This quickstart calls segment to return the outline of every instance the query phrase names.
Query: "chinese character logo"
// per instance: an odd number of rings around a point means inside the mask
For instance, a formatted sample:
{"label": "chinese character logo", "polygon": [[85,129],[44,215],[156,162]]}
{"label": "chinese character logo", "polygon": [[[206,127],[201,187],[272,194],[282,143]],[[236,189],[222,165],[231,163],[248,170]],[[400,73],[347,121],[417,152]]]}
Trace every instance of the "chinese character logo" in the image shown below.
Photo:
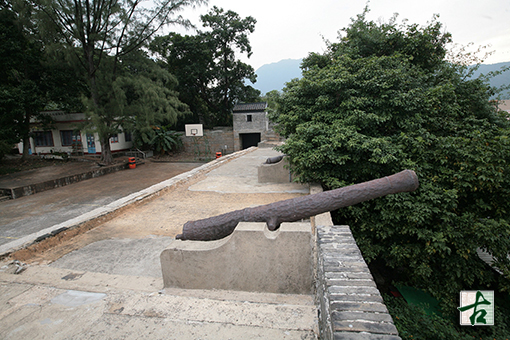
{"label": "chinese character logo", "polygon": [[460,307],[458,307],[460,314],[460,325],[469,325],[473,326],[478,325],[494,325],[494,291],[462,291],[460,294]]}

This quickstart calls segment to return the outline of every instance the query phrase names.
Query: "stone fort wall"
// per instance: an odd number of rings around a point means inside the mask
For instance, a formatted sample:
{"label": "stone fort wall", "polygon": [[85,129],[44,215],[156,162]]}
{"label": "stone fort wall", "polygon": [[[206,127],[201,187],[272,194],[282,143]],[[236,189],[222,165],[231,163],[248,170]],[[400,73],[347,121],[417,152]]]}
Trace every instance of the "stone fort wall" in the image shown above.
{"label": "stone fort wall", "polygon": [[216,153],[221,151],[223,155],[234,153],[234,133],[232,127],[216,127],[211,130],[204,130],[203,137],[192,137],[182,136],[181,138],[183,142],[185,152],[193,153],[197,154],[200,153],[200,156],[206,158],[214,158]]}
{"label": "stone fort wall", "polygon": [[[354,239],[349,226],[334,226],[329,212],[315,216],[311,220],[315,236],[314,262],[315,292],[315,301],[318,311],[319,332],[321,340],[345,339],[350,340],[401,340],[396,328],[368,267]],[[318,185],[311,185],[310,194],[321,192],[322,188]]]}

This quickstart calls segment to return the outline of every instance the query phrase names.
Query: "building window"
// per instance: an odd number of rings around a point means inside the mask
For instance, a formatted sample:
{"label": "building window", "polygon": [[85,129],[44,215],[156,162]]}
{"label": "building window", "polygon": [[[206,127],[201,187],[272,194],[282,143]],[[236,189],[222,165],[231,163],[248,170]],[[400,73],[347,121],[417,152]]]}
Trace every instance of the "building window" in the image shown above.
{"label": "building window", "polygon": [[131,142],[132,140],[132,136],[130,132],[124,132],[125,136],[125,142]]}
{"label": "building window", "polygon": [[38,147],[53,146],[53,141],[52,132],[50,131],[37,131],[35,132],[34,133],[34,141],[36,146]]}
{"label": "building window", "polygon": [[60,133],[62,146],[71,146],[74,144],[81,142],[81,135],[79,131],[76,132],[72,130],[61,130]]}
{"label": "building window", "polygon": [[111,137],[110,139],[111,143],[118,143],[118,141],[119,143],[118,134],[116,135]]}
{"label": "building window", "polygon": [[252,115],[247,115],[247,122],[252,122]]}

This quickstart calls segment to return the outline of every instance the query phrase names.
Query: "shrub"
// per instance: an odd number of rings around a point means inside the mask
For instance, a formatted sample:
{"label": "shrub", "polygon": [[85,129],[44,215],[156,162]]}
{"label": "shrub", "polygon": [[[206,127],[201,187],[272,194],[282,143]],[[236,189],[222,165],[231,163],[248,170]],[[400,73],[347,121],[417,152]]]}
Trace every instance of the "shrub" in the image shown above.
{"label": "shrub", "polygon": [[[338,43],[330,44],[324,55],[312,54],[302,62],[303,78],[287,83],[279,102],[278,112],[270,114],[279,131],[287,140],[280,150],[287,154],[300,182],[319,182],[328,190],[389,175],[407,169],[414,170],[420,179],[420,188],[414,192],[388,196],[339,210],[336,223],[349,224],[366,261],[381,259],[390,267],[404,269],[408,285],[423,288],[452,308],[460,291],[475,285],[485,286],[497,283],[500,291],[510,290],[510,261],[507,256],[510,248],[509,214],[510,210],[510,128],[507,114],[502,114],[489,99],[495,91],[482,79],[469,79],[466,67],[445,61],[446,44],[451,40],[449,34],[442,33],[441,24],[434,20],[424,28],[416,25],[377,24],[366,20],[364,12],[345,30],[346,34]],[[485,249],[496,258],[496,264],[505,274],[500,278],[476,254],[478,248]]]}

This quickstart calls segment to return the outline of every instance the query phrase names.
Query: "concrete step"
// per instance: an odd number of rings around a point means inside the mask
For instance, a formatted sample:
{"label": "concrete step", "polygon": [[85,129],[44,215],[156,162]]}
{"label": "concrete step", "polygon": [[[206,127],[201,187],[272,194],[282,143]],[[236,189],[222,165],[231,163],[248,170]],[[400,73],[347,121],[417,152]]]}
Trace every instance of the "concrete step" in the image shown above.
{"label": "concrete step", "polygon": [[[0,273],[0,292],[7,309],[0,310],[1,337],[5,339],[39,338],[63,339],[67,338],[80,339],[112,338],[120,339],[317,339],[317,312],[311,296],[212,290],[196,290],[174,289],[158,290],[154,287],[163,283],[160,278],[134,277],[75,271],[44,266],[30,266],[19,275]],[[53,328],[58,325],[59,333],[55,333]]]}
{"label": "concrete step", "polygon": [[266,134],[265,138],[267,141],[274,142],[279,142],[284,140],[285,139],[280,136],[275,134],[271,135],[272,134]]}

